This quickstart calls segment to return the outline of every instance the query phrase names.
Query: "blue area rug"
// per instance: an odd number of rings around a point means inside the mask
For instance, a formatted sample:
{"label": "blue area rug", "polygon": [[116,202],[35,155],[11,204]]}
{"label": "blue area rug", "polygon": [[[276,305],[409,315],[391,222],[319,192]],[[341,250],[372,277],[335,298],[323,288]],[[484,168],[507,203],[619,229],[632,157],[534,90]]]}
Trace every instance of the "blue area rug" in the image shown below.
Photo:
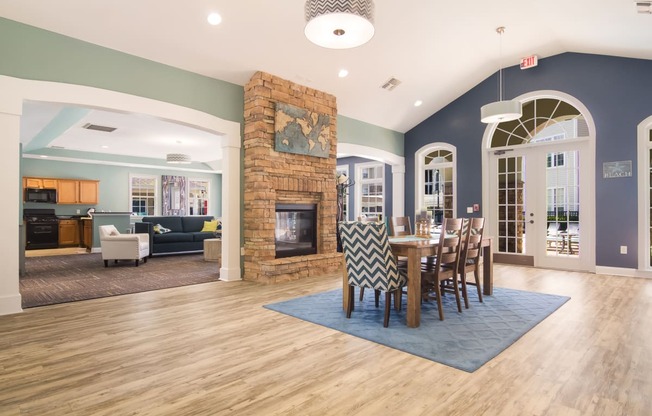
{"label": "blue area rug", "polygon": [[[479,303],[474,292],[470,292],[470,308],[458,313],[453,294],[444,295],[444,321],[439,321],[436,302],[423,302],[421,312],[421,324],[419,328],[407,328],[405,307],[401,312],[391,309],[389,328],[382,327],[384,311],[384,295],[382,295],[379,307],[375,309],[373,292],[366,293],[362,304],[357,299],[357,290],[355,308],[350,319],[346,319],[342,306],[342,289],[325,292],[267,305],[266,308],[324,326],[472,373],[505,349],[570,299],[569,297],[494,287],[494,295],[483,297],[484,303]],[[406,305],[406,294],[402,300]]]}

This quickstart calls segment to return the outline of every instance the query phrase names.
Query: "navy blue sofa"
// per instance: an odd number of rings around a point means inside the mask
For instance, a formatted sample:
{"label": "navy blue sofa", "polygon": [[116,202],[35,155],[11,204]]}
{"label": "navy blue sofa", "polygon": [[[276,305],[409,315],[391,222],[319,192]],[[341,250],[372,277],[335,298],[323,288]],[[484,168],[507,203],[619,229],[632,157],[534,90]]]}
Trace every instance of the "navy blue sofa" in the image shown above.
{"label": "navy blue sofa", "polygon": [[[141,222],[135,223],[135,233],[149,233],[150,257],[154,254],[158,254],[188,252],[196,252],[203,251],[203,240],[210,238],[214,238],[214,232],[201,232],[205,221],[215,220],[213,216],[152,216],[142,218]],[[158,224],[172,231],[161,234],[154,233],[154,226]]]}

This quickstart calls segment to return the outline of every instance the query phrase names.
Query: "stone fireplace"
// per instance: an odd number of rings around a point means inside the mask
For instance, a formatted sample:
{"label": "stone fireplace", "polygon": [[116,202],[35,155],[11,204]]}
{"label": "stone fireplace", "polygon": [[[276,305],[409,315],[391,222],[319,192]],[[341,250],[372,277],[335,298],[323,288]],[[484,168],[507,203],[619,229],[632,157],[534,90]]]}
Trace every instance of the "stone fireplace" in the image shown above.
{"label": "stone fireplace", "polygon": [[[273,283],[338,271],[341,266],[341,254],[336,252],[336,195],[335,176],[337,141],[336,128],[336,100],[334,96],[258,71],[245,86],[244,167],[244,279],[266,283]],[[274,123],[276,103],[283,103],[330,116],[330,150],[327,158],[276,151]],[[297,255],[277,258],[277,206],[287,206],[293,204],[315,206],[315,236],[316,254]]]}

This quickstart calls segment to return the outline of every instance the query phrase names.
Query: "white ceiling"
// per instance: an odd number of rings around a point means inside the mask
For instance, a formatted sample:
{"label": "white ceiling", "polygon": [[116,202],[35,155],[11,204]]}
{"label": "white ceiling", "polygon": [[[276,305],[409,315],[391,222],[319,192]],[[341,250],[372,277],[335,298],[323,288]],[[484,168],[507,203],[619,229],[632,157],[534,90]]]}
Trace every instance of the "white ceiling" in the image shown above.
{"label": "white ceiling", "polygon": [[[21,142],[26,150],[32,150],[27,146],[58,148],[71,150],[159,159],[165,159],[167,153],[181,153],[189,155],[192,161],[210,164],[223,158],[219,136],[204,131],[165,121],[147,115],[122,113],[93,109],[82,112],[83,117],[73,121],[59,119],[62,110],[71,108],[58,104],[35,102],[25,102],[21,119]],[[82,128],[85,124],[90,124],[117,128],[112,132],[89,130]]]}
{"label": "white ceiling", "polygon": [[[211,77],[244,85],[255,71],[261,70],[335,95],[342,115],[401,132],[406,132],[499,69],[499,38],[495,31],[497,26],[507,26],[502,41],[503,66],[517,65],[521,57],[536,53],[541,58],[569,51],[652,59],[652,14],[637,14],[634,0],[461,0],[376,0],[375,36],[368,44],[349,50],[328,50],[312,44],[304,37],[304,0],[187,0],[183,1],[133,0],[94,1],[82,0],[0,0],[0,16]],[[379,87],[390,77],[397,77],[403,83],[390,93]],[[218,27],[207,24],[206,17],[210,11],[218,11],[224,19]],[[349,77],[337,78],[340,68],[348,69]],[[421,108],[412,106],[416,100],[423,100]]]}

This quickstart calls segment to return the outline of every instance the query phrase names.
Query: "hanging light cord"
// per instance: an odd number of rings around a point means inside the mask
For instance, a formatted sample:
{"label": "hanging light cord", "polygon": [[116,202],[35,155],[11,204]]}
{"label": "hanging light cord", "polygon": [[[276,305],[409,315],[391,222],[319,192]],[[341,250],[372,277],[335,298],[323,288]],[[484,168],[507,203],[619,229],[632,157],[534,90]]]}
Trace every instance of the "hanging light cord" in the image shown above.
{"label": "hanging light cord", "polygon": [[502,34],[504,33],[505,27],[500,26],[496,30],[496,31],[499,35],[499,40],[500,38],[499,45],[499,101],[503,101],[503,80],[502,69],[503,71],[502,64]]}

